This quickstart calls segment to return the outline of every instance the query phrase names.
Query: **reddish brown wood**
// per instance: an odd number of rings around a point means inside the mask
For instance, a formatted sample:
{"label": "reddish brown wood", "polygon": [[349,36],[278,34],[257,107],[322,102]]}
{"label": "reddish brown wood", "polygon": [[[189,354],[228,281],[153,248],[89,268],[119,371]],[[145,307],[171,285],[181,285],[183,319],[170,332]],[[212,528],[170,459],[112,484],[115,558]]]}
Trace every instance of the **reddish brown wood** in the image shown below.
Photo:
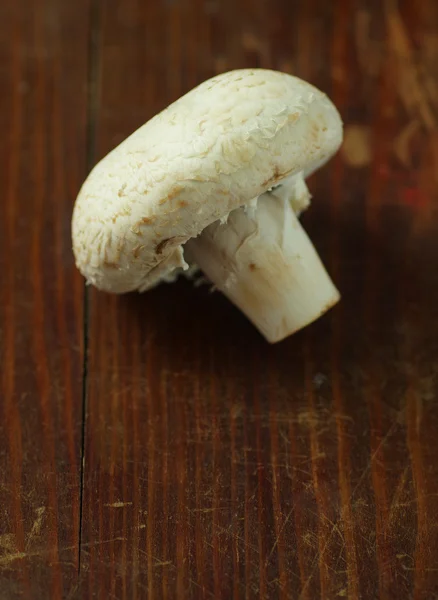
{"label": "reddish brown wood", "polygon": [[[434,594],[438,579],[437,541],[434,530],[435,465],[428,453],[438,432],[433,311],[438,296],[433,271],[437,232],[433,167],[435,160],[436,79],[429,57],[436,49],[437,15],[432,3],[415,4],[305,3],[295,8],[289,3],[176,3],[141,6],[133,1],[125,3],[123,12],[103,9],[101,24],[98,148],[99,157],[152,114],[202,79],[222,69],[251,65],[282,68],[316,83],[332,95],[345,117],[347,140],[344,152],[312,182],[316,201],[304,221],[344,292],[344,302],[322,321],[277,347],[269,348],[224,299],[182,283],[138,297],[115,299],[93,292],[91,298],[89,386],[86,438],[84,540],[91,555],[82,565],[93,573],[85,578],[88,591],[135,597],[312,598],[427,597]],[[402,131],[414,132],[404,150]],[[428,402],[421,399],[423,385],[428,387]],[[427,268],[421,254],[428,248]]]}
{"label": "reddish brown wood", "polygon": [[[1,7],[0,81],[12,93],[1,97],[3,200],[0,206],[0,255],[3,277],[0,293],[0,346],[2,353],[0,467],[0,598],[178,598],[423,599],[438,598],[438,383],[438,201],[438,5],[432,0],[352,0],[289,2],[282,0],[177,0],[71,3],[41,0],[35,6],[6,2]],[[310,182],[315,202],[302,220],[343,293],[343,301],[323,319],[279,345],[269,346],[224,298],[183,281],[140,295],[113,297],[88,289],[86,396],[82,512],[80,519],[83,285],[73,268],[69,235],[71,204],[83,175],[87,151],[93,163],[134,129],[185,91],[218,71],[245,66],[270,67],[292,72],[330,93],[345,120],[345,144],[337,158]],[[85,138],[87,70],[91,80],[88,108],[88,144]]]}
{"label": "reddish brown wood", "polygon": [[33,3],[5,1],[0,6],[0,165],[2,188],[0,207],[0,349],[1,361],[0,384],[0,597],[9,600],[17,598],[60,598],[70,590],[78,569],[80,487],[80,465],[83,351],[82,346],[83,316],[83,283],[75,271],[69,235],[72,202],[79,183],[84,174],[87,48],[87,2],[61,3],[39,0]]}

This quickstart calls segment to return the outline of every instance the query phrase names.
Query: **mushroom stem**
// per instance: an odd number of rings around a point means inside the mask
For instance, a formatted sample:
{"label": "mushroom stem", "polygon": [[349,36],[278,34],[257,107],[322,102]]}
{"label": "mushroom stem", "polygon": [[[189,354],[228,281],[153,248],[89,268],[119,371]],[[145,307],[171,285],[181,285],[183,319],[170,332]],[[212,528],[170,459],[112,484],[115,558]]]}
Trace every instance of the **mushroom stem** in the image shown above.
{"label": "mushroom stem", "polygon": [[259,199],[256,207],[239,208],[230,213],[226,225],[216,221],[204,230],[197,238],[190,240],[186,245],[191,257],[216,287],[228,297],[253,323],[270,343],[276,343],[315,320],[339,301],[340,295],[327,273],[316,251],[292,208],[303,208],[303,199],[296,196],[297,191],[308,193],[303,180],[299,179],[292,188],[295,194],[291,196],[291,187],[282,186],[262,195]]}

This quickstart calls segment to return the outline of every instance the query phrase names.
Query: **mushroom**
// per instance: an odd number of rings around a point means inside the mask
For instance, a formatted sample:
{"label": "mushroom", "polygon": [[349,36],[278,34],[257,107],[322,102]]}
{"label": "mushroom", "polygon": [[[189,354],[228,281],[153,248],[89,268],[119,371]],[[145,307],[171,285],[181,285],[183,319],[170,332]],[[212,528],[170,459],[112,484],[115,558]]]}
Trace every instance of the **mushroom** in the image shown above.
{"label": "mushroom", "polygon": [[342,142],[342,123],[338,112],[327,96],[310,84],[288,74],[262,69],[243,69],[225,73],[206,81],[176,101],[137,130],[97,164],[83,184],[75,204],[72,223],[73,247],[77,266],[89,283],[108,292],[119,293],[148,290],[164,280],[169,281],[192,264],[197,264],[210,281],[248,317],[270,343],[277,342],[315,320],[336,303],[340,297],[298,218],[311,199],[304,179],[333,156]]}

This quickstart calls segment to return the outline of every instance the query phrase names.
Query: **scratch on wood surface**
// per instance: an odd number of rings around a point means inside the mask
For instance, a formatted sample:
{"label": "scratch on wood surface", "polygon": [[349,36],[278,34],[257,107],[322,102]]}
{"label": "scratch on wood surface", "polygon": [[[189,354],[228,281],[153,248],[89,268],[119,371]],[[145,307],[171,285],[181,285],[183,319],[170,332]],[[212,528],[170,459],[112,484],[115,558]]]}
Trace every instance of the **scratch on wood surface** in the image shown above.
{"label": "scratch on wood surface", "polygon": [[[33,552],[19,552],[16,547],[15,534],[9,533],[0,535],[0,548],[6,549],[6,553],[0,556],[0,565],[6,566],[16,560],[35,557],[44,558],[48,557],[53,553],[53,549],[50,548],[32,551]],[[112,543],[118,541],[127,541],[127,538],[119,536],[111,539],[103,540],[98,540],[91,542],[83,543],[81,548],[90,548]],[[78,549],[77,545],[61,546],[58,551],[60,553]]]}
{"label": "scratch on wood surface", "polygon": [[[163,561],[152,555],[151,555],[146,551],[140,548],[139,547],[139,552],[147,557],[152,559],[154,561],[153,566],[162,568],[167,567],[171,567],[171,570],[178,571],[178,567],[171,561]],[[188,583],[193,585],[200,589],[210,597],[214,598],[215,597],[214,593],[202,586],[195,580],[189,577],[188,579]]]}
{"label": "scratch on wood surface", "polygon": [[389,437],[393,434],[397,426],[397,422],[393,422],[391,426],[386,433],[382,438],[379,443],[377,447],[371,456],[367,466],[363,471],[361,476],[352,492],[351,500],[353,500],[357,491],[360,487],[363,482],[368,475],[375,460],[378,454],[381,450]]}
{"label": "scratch on wood surface", "polygon": [[303,542],[308,546],[316,549],[318,544],[318,536],[314,533],[308,531],[308,532],[303,535]]}
{"label": "scratch on wood surface", "polygon": [[326,520],[329,524],[331,528],[330,537],[332,537],[336,532],[340,537],[342,541],[343,543],[344,541],[344,535],[339,526],[340,524],[340,517],[335,523],[324,514],[321,514],[321,517]]}
{"label": "scratch on wood surface", "polygon": [[394,493],[393,498],[389,510],[388,521],[390,525],[397,514],[398,510],[402,507],[405,507],[411,503],[402,503],[400,502],[403,492],[404,492],[408,474],[410,470],[411,466],[407,464],[400,478],[400,480]]}
{"label": "scratch on wood surface", "polygon": [[147,558],[151,558],[154,562],[153,561],[152,566],[157,567],[161,567],[170,566],[175,569],[176,569],[176,567],[172,561],[168,560],[164,561],[152,555],[148,552],[140,548],[139,549],[139,553],[145,555]]}
{"label": "scratch on wood surface", "polygon": [[25,558],[29,556],[37,556],[40,554],[36,553],[30,554],[22,552],[17,552],[9,554],[2,556],[0,556],[0,566],[4,566],[3,567],[7,566],[16,560]]}
{"label": "scratch on wood surface", "polygon": [[[330,521],[332,528],[319,554],[315,558],[312,564],[310,573],[301,591],[300,599],[306,597],[307,590],[312,580],[316,573],[319,563],[323,560],[324,556],[333,536],[337,532],[339,532],[340,517],[334,522]],[[355,494],[360,487],[363,481],[369,472],[373,463],[376,459],[378,453],[384,445],[388,438],[393,432],[397,424],[394,422],[385,435],[372,455],[366,469],[363,472],[351,495],[351,501],[353,501]]]}
{"label": "scratch on wood surface", "polygon": [[229,507],[207,507],[205,508],[194,508],[192,509],[188,508],[189,512],[194,513],[212,513],[216,511],[230,510],[229,509]]}
{"label": "scratch on wood surface", "polygon": [[104,506],[114,508],[120,508],[133,505],[132,504],[132,502],[114,501],[116,502],[110,503],[105,503]]}
{"label": "scratch on wood surface", "polygon": [[317,554],[312,563],[310,573],[303,586],[298,600],[304,599],[306,596],[307,590],[311,582],[317,571],[319,566],[323,560],[327,549],[333,536],[336,529],[339,525],[339,519],[338,521],[327,538],[322,548],[320,553]]}
{"label": "scratch on wood surface", "polygon": [[355,29],[355,38],[358,60],[363,72],[371,76],[375,76],[379,73],[382,55],[382,46],[377,42],[372,39],[371,30],[371,14],[366,10],[359,9],[356,14]]}
{"label": "scratch on wood surface", "polygon": [[414,54],[411,43],[404,24],[397,7],[397,3],[393,0],[386,0],[386,18],[388,30],[388,37],[390,49],[396,59],[398,70],[396,82],[400,98],[407,112],[413,117],[417,117],[423,125],[429,131],[434,131],[437,127],[437,122],[426,91],[423,86],[419,71],[414,58]]}
{"label": "scratch on wood surface", "polygon": [[272,548],[269,554],[266,559],[265,564],[266,568],[277,546],[284,529],[289,521],[293,513],[293,507],[289,512],[287,516],[282,524],[274,543]]}
{"label": "scratch on wood surface", "polygon": [[16,541],[15,534],[13,533],[6,533],[4,534],[0,534],[0,548],[2,548],[10,551],[11,550],[15,550],[16,548]]}
{"label": "scratch on wood surface", "polygon": [[0,535],[0,548],[3,552],[0,555],[0,566],[6,566],[15,560],[19,558],[23,558],[26,554],[18,551],[17,546],[16,537],[14,533],[6,533]]}
{"label": "scratch on wood surface", "polygon": [[39,507],[34,510],[37,516],[33,524],[30,532],[26,542],[26,549],[28,549],[32,541],[35,536],[39,535],[42,525],[46,509],[46,507]]}
{"label": "scratch on wood surface", "polygon": [[395,139],[393,145],[394,153],[397,158],[404,167],[408,168],[412,166],[412,162],[410,146],[413,139],[421,127],[419,120],[413,119],[405,126]]}

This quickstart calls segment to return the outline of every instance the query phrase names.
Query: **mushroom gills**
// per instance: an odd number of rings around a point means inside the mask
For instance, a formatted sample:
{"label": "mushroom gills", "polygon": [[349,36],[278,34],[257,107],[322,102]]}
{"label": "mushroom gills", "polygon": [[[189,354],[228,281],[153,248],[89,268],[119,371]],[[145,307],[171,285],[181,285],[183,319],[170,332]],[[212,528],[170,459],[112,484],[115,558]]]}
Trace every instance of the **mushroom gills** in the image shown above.
{"label": "mushroom gills", "polygon": [[242,207],[231,212],[225,225],[218,220],[206,228],[199,236],[188,241],[185,246],[191,258],[215,286],[248,317],[269,342],[274,343],[280,341],[318,318],[339,301],[340,295],[326,271],[313,245],[300,223],[297,215],[309,205],[310,195],[302,176],[295,176],[260,196],[254,208]]}

